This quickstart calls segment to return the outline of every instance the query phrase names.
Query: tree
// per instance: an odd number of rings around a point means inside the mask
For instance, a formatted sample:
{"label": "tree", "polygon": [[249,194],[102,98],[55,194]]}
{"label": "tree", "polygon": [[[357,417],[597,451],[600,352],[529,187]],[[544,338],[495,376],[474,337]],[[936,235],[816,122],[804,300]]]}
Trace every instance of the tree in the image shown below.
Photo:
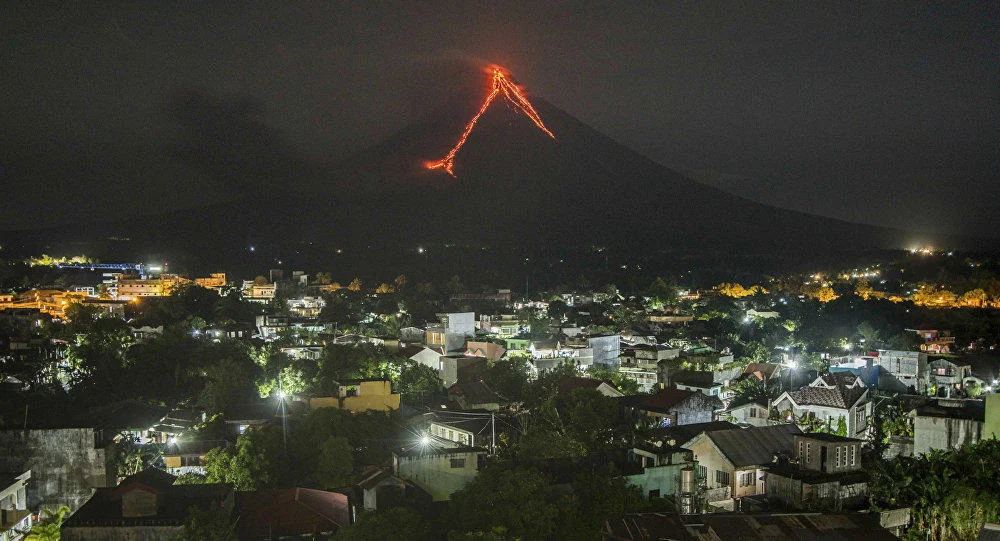
{"label": "tree", "polygon": [[221,412],[227,405],[246,402],[249,397],[253,396],[254,384],[254,367],[251,360],[233,355],[227,355],[206,366],[205,371],[207,381],[200,399],[201,403],[211,412]]}
{"label": "tree", "polygon": [[837,426],[835,434],[841,436],[847,436],[847,425],[846,420],[844,416],[840,416],[838,419]]}
{"label": "tree", "polygon": [[489,531],[496,527],[505,528],[512,537],[526,539],[545,539],[554,536],[560,511],[558,506],[549,500],[548,482],[536,468],[522,467],[507,469],[497,465],[487,465],[470,484],[452,496],[452,505],[446,523],[451,525],[453,531],[460,532]]}
{"label": "tree", "polygon": [[31,528],[28,534],[24,539],[27,541],[58,541],[61,536],[61,525],[65,517],[71,510],[66,506],[62,506],[56,510],[46,509],[41,511],[42,518],[35,524]]}
{"label": "tree", "polygon": [[430,526],[421,514],[408,507],[396,507],[384,511],[360,514],[356,523],[339,530],[335,538],[339,541],[385,541],[389,540],[408,541],[422,541],[430,538]]}
{"label": "tree", "polygon": [[217,502],[212,502],[209,507],[204,509],[193,505],[188,511],[188,517],[185,523],[181,539],[188,541],[234,541],[238,538],[229,512]]}
{"label": "tree", "polygon": [[419,399],[424,399],[440,392],[442,384],[438,371],[412,360],[408,360],[403,363],[399,373],[397,389],[401,395],[408,398],[415,397]]}
{"label": "tree", "polygon": [[314,278],[313,283],[317,285],[327,285],[332,284],[332,274],[325,272],[318,272]]}
{"label": "tree", "polygon": [[734,399],[744,403],[756,402],[757,403],[768,404],[776,398],[779,393],[777,388],[751,375],[742,379],[736,383],[733,389],[734,393]]}
{"label": "tree", "polygon": [[353,462],[352,449],[346,437],[331,436],[322,444],[318,454],[314,477],[315,481],[325,488],[335,488],[347,485],[351,480],[353,469]]}
{"label": "tree", "polygon": [[205,459],[206,481],[210,483],[230,483],[235,490],[250,491],[278,485],[285,474],[282,468],[285,463],[281,458],[283,446],[282,426],[269,425],[259,428],[250,428],[238,438],[235,446],[214,449],[208,452]]}
{"label": "tree", "polygon": [[362,286],[362,282],[359,278],[355,277],[350,283],[348,287],[348,291],[359,292]]}

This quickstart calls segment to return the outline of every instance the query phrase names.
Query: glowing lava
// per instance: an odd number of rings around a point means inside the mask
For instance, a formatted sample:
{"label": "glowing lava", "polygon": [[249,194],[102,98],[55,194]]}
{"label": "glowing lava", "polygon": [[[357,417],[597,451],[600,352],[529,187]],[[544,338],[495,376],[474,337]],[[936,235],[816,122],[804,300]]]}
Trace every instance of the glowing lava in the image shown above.
{"label": "glowing lava", "polygon": [[479,119],[486,111],[498,95],[502,94],[516,107],[522,112],[541,130],[554,139],[554,135],[544,124],[541,118],[529,101],[521,88],[510,82],[506,74],[506,70],[499,66],[492,66],[490,69],[493,77],[491,90],[475,115],[467,124],[457,143],[442,160],[426,162],[425,166],[429,169],[443,169],[454,177],[453,169],[455,156],[464,144]]}

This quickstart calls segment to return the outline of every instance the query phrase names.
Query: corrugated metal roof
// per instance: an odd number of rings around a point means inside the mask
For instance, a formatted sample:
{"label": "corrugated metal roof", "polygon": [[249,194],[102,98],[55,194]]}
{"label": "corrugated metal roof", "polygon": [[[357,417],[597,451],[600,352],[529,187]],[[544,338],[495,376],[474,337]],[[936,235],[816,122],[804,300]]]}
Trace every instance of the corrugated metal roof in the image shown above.
{"label": "corrugated metal roof", "polygon": [[754,427],[742,429],[735,429],[707,432],[706,434],[733,465],[737,468],[747,466],[767,464],[771,462],[774,454],[781,451],[790,453],[793,449],[794,434],[801,434],[801,430],[794,424]]}

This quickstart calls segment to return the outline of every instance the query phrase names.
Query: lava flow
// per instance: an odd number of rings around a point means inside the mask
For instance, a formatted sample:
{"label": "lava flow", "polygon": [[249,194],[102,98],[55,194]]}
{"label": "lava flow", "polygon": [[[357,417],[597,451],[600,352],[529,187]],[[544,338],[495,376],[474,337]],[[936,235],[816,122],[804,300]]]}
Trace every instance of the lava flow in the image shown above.
{"label": "lava flow", "polygon": [[424,163],[428,169],[443,169],[454,177],[453,169],[455,156],[461,148],[478,121],[498,95],[503,94],[513,105],[519,109],[541,130],[554,139],[554,135],[544,124],[541,118],[520,88],[510,82],[504,69],[498,66],[491,66],[493,77],[491,91],[487,96],[476,114],[467,124],[457,143],[443,159]]}

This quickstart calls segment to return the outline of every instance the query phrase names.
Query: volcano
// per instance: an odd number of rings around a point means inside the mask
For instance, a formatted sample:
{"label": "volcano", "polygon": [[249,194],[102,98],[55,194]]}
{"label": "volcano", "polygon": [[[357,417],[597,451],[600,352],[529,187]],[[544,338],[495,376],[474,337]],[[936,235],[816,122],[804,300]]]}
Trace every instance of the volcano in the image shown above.
{"label": "volcano", "polygon": [[[535,119],[513,100],[497,99],[484,108],[482,104],[491,91],[479,78],[459,88],[451,99],[419,121],[331,169],[315,167],[276,179],[270,188],[226,204],[104,224],[80,224],[50,232],[38,238],[102,237],[124,233],[144,246],[194,250],[210,255],[253,241],[277,246],[294,242],[415,245],[422,242],[527,246],[600,245],[626,250],[774,254],[906,247],[916,239],[957,247],[956,240],[852,223],[763,205],[695,181],[620,144],[537,96],[529,96]],[[461,135],[462,142],[445,167],[428,168],[428,157],[442,156]],[[468,129],[470,118],[475,118],[475,129]]]}

